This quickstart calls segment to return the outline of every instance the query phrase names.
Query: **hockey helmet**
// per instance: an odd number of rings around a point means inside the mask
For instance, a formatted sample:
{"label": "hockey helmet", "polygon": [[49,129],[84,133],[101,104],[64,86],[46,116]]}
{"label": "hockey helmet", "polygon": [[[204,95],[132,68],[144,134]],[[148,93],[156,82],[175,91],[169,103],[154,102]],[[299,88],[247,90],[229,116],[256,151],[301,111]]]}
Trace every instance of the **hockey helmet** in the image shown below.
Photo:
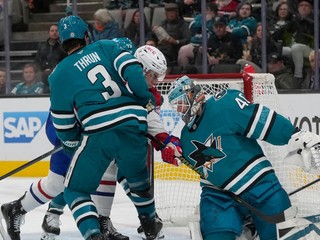
{"label": "hockey helmet", "polygon": [[205,96],[202,90],[201,86],[187,76],[182,76],[184,77],[179,78],[174,82],[169,91],[168,95],[168,99],[171,106],[181,117],[184,122],[185,122],[190,129],[192,125],[201,106],[205,101]]}
{"label": "hockey helmet", "polygon": [[84,39],[86,35],[90,33],[88,27],[87,23],[85,23],[79,16],[73,15],[71,15],[60,19],[58,24],[58,28],[60,40],[62,44],[66,41],[70,39]]}
{"label": "hockey helmet", "polygon": [[127,51],[131,54],[134,55],[134,54],[136,50],[136,48],[132,42],[129,38],[124,37],[122,38],[113,38],[112,41],[115,41],[118,45],[118,46],[126,51]]}
{"label": "hockey helmet", "polygon": [[145,73],[149,71],[151,71],[157,74],[157,80],[161,82],[164,78],[166,74],[167,68],[167,63],[165,57],[161,51],[155,47],[149,45],[145,45],[138,48],[135,53],[135,56],[143,66],[144,71]]}

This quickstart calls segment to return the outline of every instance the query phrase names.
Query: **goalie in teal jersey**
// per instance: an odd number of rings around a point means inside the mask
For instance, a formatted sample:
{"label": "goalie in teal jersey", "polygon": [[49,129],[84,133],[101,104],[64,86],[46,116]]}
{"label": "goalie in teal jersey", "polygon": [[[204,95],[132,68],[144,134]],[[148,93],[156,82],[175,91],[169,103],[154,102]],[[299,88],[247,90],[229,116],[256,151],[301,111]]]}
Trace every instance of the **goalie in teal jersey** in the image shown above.
{"label": "goalie in teal jersey", "polygon": [[[206,100],[204,93],[199,85],[188,77],[184,76],[174,82],[168,95],[170,104],[180,115],[185,124],[181,132],[181,144],[184,156],[189,163],[189,167],[201,174],[200,182],[202,189],[200,205],[200,228],[204,240],[213,240],[220,239],[229,240],[241,235],[242,226],[247,215],[251,215],[254,224],[261,240],[277,239],[276,225],[268,223],[263,220],[243,206],[233,200],[230,196],[215,188],[231,191],[260,211],[267,215],[278,214],[291,207],[291,203],[287,194],[280,184],[271,164],[256,140],[266,141],[274,145],[283,145],[288,144],[290,151],[307,151],[320,142],[320,137],[316,134],[295,129],[288,119],[261,104],[254,104],[248,101],[242,92],[235,90],[225,90]],[[320,167],[319,159],[314,159],[315,166]]]}
{"label": "goalie in teal jersey", "polygon": [[140,64],[131,54],[118,47],[114,41],[103,40],[87,45],[89,38],[87,26],[82,19],[76,16],[69,16],[59,21],[59,32],[62,44],[68,55],[63,61],[58,64],[49,79],[51,94],[51,113],[58,137],[67,149],[74,153],[65,182],[64,197],[75,218],[77,225],[85,239],[106,239],[101,233],[96,209],[91,199],[90,194],[95,192],[100,182],[101,177],[112,160],[116,159],[119,171],[127,180],[132,192],[150,201],[150,205],[142,209],[137,207],[140,222],[148,239],[155,239],[162,227],[162,222],[157,220],[153,198],[148,192],[150,185],[146,163],[147,141],[145,136],[147,129],[147,109],[151,111],[154,101],[154,97],[148,90]]}

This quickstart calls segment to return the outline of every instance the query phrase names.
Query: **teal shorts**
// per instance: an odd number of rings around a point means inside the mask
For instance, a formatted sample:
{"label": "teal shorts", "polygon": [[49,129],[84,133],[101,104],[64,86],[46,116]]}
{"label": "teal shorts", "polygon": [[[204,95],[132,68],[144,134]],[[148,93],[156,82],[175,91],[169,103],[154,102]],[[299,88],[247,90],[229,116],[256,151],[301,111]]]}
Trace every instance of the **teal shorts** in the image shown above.
{"label": "teal shorts", "polygon": [[[223,193],[208,187],[204,187],[202,190],[200,205],[200,213],[201,219],[200,224],[203,237],[207,234],[218,232],[232,232],[239,236],[242,231],[242,226],[244,223],[244,219],[250,215],[252,216],[253,222],[257,230],[261,240],[267,239],[269,240],[276,239],[276,225],[265,222],[260,218],[254,214],[251,214],[247,208],[236,202],[230,197]],[[247,192],[243,193],[240,197],[257,209],[267,215],[271,215],[283,212],[283,211],[291,206],[289,197],[276,178],[272,181],[261,182],[257,184]]]}

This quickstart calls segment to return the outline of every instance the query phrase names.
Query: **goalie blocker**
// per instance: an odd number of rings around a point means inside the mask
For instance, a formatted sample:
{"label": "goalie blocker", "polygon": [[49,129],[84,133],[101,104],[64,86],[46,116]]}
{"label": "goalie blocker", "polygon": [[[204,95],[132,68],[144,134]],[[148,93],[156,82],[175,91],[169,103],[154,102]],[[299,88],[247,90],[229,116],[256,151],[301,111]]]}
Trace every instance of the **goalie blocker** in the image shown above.
{"label": "goalie blocker", "polygon": [[311,132],[299,130],[297,129],[296,133],[293,134],[288,144],[289,150],[289,154],[285,157],[284,162],[287,164],[291,164],[296,165],[300,167],[305,171],[314,174],[320,174],[320,136]]}

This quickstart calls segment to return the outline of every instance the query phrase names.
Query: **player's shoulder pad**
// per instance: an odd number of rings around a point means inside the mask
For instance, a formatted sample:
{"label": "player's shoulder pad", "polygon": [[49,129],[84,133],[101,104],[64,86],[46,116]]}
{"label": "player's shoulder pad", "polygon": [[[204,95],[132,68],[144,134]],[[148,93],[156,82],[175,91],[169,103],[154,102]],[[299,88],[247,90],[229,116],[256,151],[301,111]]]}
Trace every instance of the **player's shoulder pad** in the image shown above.
{"label": "player's shoulder pad", "polygon": [[221,91],[214,95],[215,100],[219,100],[225,97],[229,98],[232,97],[238,96],[241,91],[234,89],[225,89]]}
{"label": "player's shoulder pad", "polygon": [[89,46],[92,48],[96,48],[98,44],[99,46],[100,44],[100,48],[105,49],[108,51],[110,51],[111,48],[113,50],[117,48],[117,44],[113,41],[112,40],[102,39],[97,41],[92,44],[86,45]]}
{"label": "player's shoulder pad", "polygon": [[220,100],[222,98],[227,94],[227,90],[225,89],[221,91],[214,95],[214,99],[216,100]]}

